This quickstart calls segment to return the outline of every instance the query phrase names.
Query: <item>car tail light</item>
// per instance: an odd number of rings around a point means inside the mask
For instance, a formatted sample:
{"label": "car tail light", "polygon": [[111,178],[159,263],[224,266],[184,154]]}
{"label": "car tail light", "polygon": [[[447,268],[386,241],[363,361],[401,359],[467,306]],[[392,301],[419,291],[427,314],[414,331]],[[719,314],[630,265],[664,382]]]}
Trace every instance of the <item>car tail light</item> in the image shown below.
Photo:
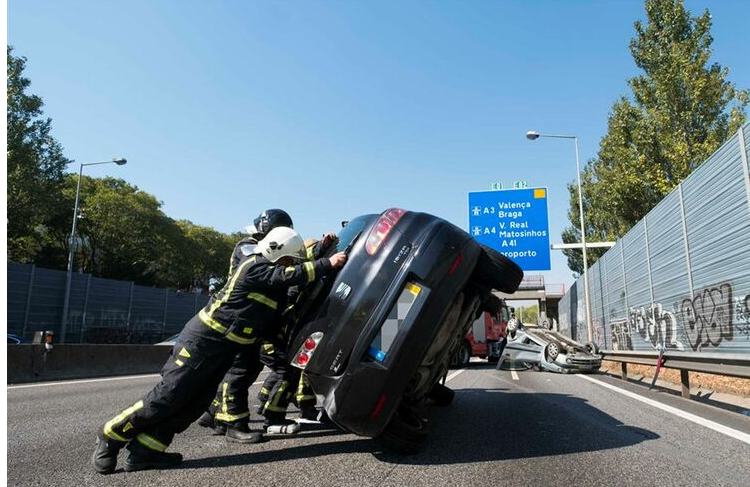
{"label": "car tail light", "polygon": [[368,236],[366,243],[366,250],[369,255],[374,255],[393,228],[406,212],[406,210],[395,208],[391,208],[382,214]]}
{"label": "car tail light", "polygon": [[324,335],[322,332],[315,332],[308,337],[303,343],[292,361],[292,365],[299,368],[304,369],[307,365],[312,357],[317,347]]}
{"label": "car tail light", "polygon": [[298,366],[305,367],[309,361],[309,355],[306,353],[302,352],[298,354],[296,358],[296,362]]}

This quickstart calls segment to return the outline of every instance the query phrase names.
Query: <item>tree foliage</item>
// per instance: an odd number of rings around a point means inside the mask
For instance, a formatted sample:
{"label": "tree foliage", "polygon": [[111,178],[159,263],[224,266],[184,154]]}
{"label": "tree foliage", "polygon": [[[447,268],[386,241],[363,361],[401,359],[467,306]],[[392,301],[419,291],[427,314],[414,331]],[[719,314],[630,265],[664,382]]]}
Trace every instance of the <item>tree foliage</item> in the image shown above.
{"label": "tree foliage", "polygon": [[23,262],[31,261],[43,245],[46,224],[50,217],[52,204],[61,184],[65,168],[71,161],[64,157],[62,147],[51,135],[51,118],[43,118],[43,102],[40,97],[29,93],[30,80],[22,75],[26,65],[26,58],[13,56],[13,47],[7,45],[7,212],[8,218],[7,229],[8,259]]}
{"label": "tree foliage", "polygon": [[[628,80],[633,98],[621,97],[614,105],[609,115],[607,132],[601,141],[598,155],[587,164],[582,174],[587,240],[613,240],[622,236],[708,157],[744,123],[750,93],[746,90],[739,90],[727,80],[729,69],[709,60],[712,54],[711,17],[708,10],[698,17],[692,17],[679,0],[646,0],[647,23],[635,22],[636,36],[630,41],[630,50],[636,65],[643,73]],[[563,231],[563,242],[580,242],[577,186],[569,184],[570,204],[569,219],[572,225]],[[570,269],[580,273],[583,269],[580,250],[566,250]],[[599,248],[588,251],[590,266],[604,253]]]}
{"label": "tree foliage", "polygon": [[[211,228],[197,225],[185,220],[175,221],[163,213],[161,203],[152,195],[121,179],[111,178],[92,178],[84,175],[81,186],[80,209],[75,258],[75,268],[94,275],[108,278],[133,281],[139,284],[174,287],[181,289],[199,288],[207,289],[211,278],[223,278],[228,270],[228,264],[234,243],[230,237]],[[67,256],[67,233],[63,231],[72,225],[72,211],[78,175],[67,175],[55,219],[61,231],[49,236],[60,249],[64,248]]]}

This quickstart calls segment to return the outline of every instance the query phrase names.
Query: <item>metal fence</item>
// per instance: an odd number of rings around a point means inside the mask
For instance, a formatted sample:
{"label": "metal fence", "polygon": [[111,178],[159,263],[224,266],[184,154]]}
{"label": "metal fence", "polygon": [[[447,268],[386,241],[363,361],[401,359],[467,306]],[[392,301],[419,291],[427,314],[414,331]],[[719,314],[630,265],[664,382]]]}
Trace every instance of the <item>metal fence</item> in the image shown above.
{"label": "metal fence", "polygon": [[[207,295],[183,293],[170,289],[140,286],[130,282],[99,278],[86,274],[75,273],[72,277],[66,335],[66,343],[155,343],[179,332],[187,321],[209,300]],[[29,340],[35,331],[53,331],[56,337],[60,336],[66,276],[66,271],[46,269],[26,264],[8,263],[7,326],[9,332]]]}
{"label": "metal fence", "polygon": [[[750,123],[740,130],[651,211],[588,270],[594,340],[601,349],[647,351],[663,347],[671,351],[700,352],[750,353],[750,169],[747,155],[750,150]],[[559,303],[560,331],[579,341],[587,341],[583,279],[579,278]]]}

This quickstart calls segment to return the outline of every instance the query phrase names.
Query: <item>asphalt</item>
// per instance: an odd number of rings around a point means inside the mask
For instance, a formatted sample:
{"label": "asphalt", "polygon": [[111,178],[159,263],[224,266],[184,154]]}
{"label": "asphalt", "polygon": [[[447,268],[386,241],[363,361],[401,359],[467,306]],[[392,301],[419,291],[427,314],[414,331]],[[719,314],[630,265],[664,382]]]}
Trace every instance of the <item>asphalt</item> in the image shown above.
{"label": "asphalt", "polygon": [[[673,485],[750,486],[750,444],[601,386],[607,383],[749,435],[750,418],[663,393],[646,391],[641,387],[601,375],[593,376],[595,383],[578,376],[525,371],[514,374],[475,362],[467,370],[450,372],[448,385],[457,392],[452,406],[445,408],[431,407],[424,412],[430,420],[432,432],[421,454],[401,456],[385,451],[377,441],[349,434],[330,427],[307,427],[296,437],[276,439],[257,445],[233,445],[195,425],[177,437],[169,450],[182,452],[186,460],[177,468],[159,471],[125,473],[120,469],[109,477],[96,474],[89,465],[97,426],[144,394],[159,378],[152,376],[105,381],[39,385],[34,387],[8,387],[8,486],[162,485],[169,486],[210,485],[443,486],[505,485],[522,486],[546,485],[607,486]],[[259,426],[261,420],[254,416],[252,424]]]}

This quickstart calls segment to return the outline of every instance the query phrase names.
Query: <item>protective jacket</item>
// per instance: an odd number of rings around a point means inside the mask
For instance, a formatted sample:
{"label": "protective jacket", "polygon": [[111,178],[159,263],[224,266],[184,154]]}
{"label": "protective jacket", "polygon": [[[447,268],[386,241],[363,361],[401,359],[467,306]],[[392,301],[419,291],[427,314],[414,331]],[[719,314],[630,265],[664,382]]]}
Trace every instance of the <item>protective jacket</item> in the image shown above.
{"label": "protective jacket", "polygon": [[265,339],[275,335],[281,322],[281,316],[286,304],[289,287],[308,283],[329,272],[331,268],[329,259],[322,259],[286,267],[274,264],[258,253],[244,258],[233,271],[223,289],[212,296],[207,305],[198,313],[198,320],[191,320],[186,327],[189,332],[215,339],[224,339],[244,345],[255,343],[259,338]]}

